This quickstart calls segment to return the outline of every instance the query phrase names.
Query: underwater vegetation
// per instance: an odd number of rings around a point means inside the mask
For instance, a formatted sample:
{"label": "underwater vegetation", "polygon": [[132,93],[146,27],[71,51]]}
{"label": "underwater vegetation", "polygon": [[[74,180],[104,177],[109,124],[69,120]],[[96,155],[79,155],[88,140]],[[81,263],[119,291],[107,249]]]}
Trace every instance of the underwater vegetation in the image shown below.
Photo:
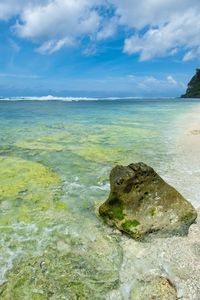
{"label": "underwater vegetation", "polygon": [[22,159],[17,157],[7,156],[0,156],[0,183],[1,181],[0,190],[0,207],[2,212],[0,222],[1,225],[8,225],[13,222],[19,222],[17,221],[29,222],[37,215],[37,211],[41,212],[56,205],[54,202],[56,195],[56,191],[61,183],[60,178],[54,173],[42,164]]}
{"label": "underwater vegetation", "polygon": [[[120,247],[107,237],[102,229],[98,229],[91,221],[87,223],[84,218],[70,210],[67,204],[62,198],[62,181],[58,175],[44,165],[40,163],[11,156],[0,156],[0,196],[0,202],[1,216],[0,220],[1,240],[2,245],[0,249],[3,255],[0,265],[5,270],[4,275],[1,279],[0,294],[0,299],[67,299],[103,299],[104,295],[119,285],[119,277],[118,270],[121,263],[121,252]],[[79,223],[85,224],[81,231]],[[93,228],[91,236],[89,232]]]}
{"label": "underwater vegetation", "polygon": [[[180,188],[182,182],[174,162],[177,154],[172,142],[177,128],[174,120],[178,113],[185,112],[191,104],[181,104],[175,101],[150,102],[149,106],[141,100],[136,102],[132,101],[81,103],[47,103],[41,102],[5,103],[1,104],[0,132],[0,299],[6,300],[57,299],[118,300],[140,297],[150,293],[154,296],[156,291],[160,298],[159,290],[174,295],[174,291],[167,280],[160,280],[160,276],[167,277],[165,266],[174,282],[178,279],[184,293],[188,290],[188,281],[191,287],[193,275],[199,278],[193,267],[195,263],[187,260],[183,254],[186,240],[168,241],[167,246],[160,241],[150,248],[151,244],[138,242],[104,223],[98,214],[98,208],[106,198],[109,192],[109,172],[115,164],[128,164],[133,161],[145,161],[172,180],[177,179]],[[113,214],[120,223],[128,213],[120,202],[113,205]],[[123,225],[126,232],[135,230],[141,226],[140,218],[134,216],[129,223],[128,219]],[[155,219],[161,212],[152,204],[147,212],[150,220]],[[158,275],[155,281],[145,279],[149,273]],[[194,259],[192,247],[188,247],[186,255]],[[199,257],[199,246],[197,238],[195,250]],[[173,255],[178,243],[181,252]],[[198,294],[198,284],[192,289]],[[170,259],[165,262],[165,255]],[[142,289],[144,281],[146,288]],[[190,262],[190,269],[186,268]]]}

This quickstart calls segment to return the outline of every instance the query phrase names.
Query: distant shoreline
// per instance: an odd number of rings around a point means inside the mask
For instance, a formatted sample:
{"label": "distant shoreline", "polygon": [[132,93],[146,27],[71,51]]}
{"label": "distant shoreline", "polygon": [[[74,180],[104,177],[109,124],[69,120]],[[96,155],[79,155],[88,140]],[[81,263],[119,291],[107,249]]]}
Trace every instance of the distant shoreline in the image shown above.
{"label": "distant shoreline", "polygon": [[190,100],[190,101],[194,100],[198,101],[200,98],[191,98],[171,97],[131,97],[133,96],[127,97],[59,97],[48,95],[50,96],[36,96],[30,97],[32,96],[22,97],[0,97],[0,101],[8,101],[12,102],[25,101],[56,101],[69,102],[88,101],[102,101],[131,100],[178,100],[183,101]]}

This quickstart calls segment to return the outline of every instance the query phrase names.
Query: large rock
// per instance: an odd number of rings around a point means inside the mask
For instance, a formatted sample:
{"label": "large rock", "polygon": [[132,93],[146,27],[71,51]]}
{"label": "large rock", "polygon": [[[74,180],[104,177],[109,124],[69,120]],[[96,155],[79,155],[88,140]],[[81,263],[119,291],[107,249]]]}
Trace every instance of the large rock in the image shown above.
{"label": "large rock", "polygon": [[196,69],[196,73],[192,78],[188,84],[187,89],[185,94],[180,97],[185,98],[200,98],[200,69]]}
{"label": "large rock", "polygon": [[108,199],[99,209],[99,213],[109,225],[114,225],[119,229],[129,234],[135,239],[139,239],[143,238],[147,235],[157,232],[160,236],[168,236],[174,234],[183,235],[187,234],[189,226],[194,222],[197,216],[196,210],[193,207],[186,199],[172,187],[165,182],[152,168],[143,163],[135,163],[126,167],[117,165],[111,172],[110,177],[111,192]]}

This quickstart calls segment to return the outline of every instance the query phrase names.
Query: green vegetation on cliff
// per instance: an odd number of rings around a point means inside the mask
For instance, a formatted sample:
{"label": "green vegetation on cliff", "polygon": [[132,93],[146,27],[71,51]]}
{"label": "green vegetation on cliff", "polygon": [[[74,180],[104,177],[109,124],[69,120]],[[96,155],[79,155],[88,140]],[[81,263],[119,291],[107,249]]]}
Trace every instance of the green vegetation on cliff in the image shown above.
{"label": "green vegetation on cliff", "polygon": [[196,73],[192,78],[188,84],[188,86],[185,94],[180,97],[185,98],[200,98],[200,69],[196,69]]}

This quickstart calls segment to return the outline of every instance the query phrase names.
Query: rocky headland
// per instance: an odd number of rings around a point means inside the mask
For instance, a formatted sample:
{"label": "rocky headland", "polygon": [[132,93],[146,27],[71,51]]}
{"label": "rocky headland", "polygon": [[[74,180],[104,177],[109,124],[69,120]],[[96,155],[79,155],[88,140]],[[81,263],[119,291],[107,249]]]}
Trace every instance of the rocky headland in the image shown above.
{"label": "rocky headland", "polygon": [[180,97],[185,98],[200,98],[200,69],[196,69],[196,73],[192,78],[188,84],[188,86],[185,94]]}

